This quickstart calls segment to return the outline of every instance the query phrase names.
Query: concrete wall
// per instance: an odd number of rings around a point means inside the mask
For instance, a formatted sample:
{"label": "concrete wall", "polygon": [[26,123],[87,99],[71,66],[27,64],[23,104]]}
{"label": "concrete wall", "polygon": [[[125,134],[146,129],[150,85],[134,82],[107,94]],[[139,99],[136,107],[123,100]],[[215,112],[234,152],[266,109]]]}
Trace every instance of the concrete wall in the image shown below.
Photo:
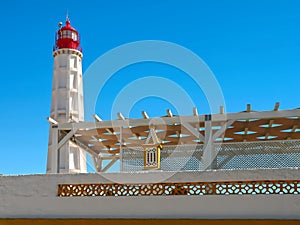
{"label": "concrete wall", "polygon": [[3,218],[177,218],[220,219],[218,218],[237,219],[300,219],[300,195],[233,195],[179,196],[149,196],[127,197],[57,197],[57,185],[65,183],[113,183],[117,182],[126,183],[175,182],[249,180],[300,180],[300,169],[284,169],[272,170],[263,170],[227,171],[183,172],[160,172],[124,173],[90,174],[75,174],[71,175],[61,174],[34,175],[18,176],[4,176],[0,177],[0,217]]}

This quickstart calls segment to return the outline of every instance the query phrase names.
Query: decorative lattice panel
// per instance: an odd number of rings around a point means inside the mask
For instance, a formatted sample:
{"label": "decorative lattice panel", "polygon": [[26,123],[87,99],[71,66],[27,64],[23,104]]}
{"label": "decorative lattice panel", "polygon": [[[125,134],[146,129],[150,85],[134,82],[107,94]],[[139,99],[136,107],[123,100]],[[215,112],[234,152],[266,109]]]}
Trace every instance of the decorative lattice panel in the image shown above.
{"label": "decorative lattice panel", "polygon": [[[283,140],[279,141],[268,141],[252,142],[220,143],[214,145],[216,150],[217,155],[215,158],[215,169],[244,169],[267,168],[281,168],[300,167],[300,140]],[[203,150],[203,145],[176,145],[172,146],[163,146],[161,153],[161,162],[160,169],[164,171],[198,170],[203,170],[202,160]],[[140,171],[144,169],[144,162],[143,147],[137,147],[133,148],[122,148],[121,169],[123,171]]]}
{"label": "decorative lattice panel", "polygon": [[219,182],[204,182],[182,183],[160,183],[138,184],[59,184],[58,189],[58,197],[91,196],[144,196],[163,195],[167,196],[172,195],[241,195],[264,194],[300,194],[300,180],[266,181],[241,181]]}

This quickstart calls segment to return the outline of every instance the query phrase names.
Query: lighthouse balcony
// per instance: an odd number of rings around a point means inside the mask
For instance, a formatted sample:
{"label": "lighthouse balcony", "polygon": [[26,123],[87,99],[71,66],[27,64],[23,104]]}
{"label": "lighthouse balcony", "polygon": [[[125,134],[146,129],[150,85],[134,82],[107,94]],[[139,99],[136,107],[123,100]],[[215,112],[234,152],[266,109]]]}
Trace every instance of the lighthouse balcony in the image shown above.
{"label": "lighthouse balcony", "polygon": [[[77,46],[72,46],[69,48],[77,50],[81,52],[82,52],[82,47],[80,46],[75,47]],[[53,53],[54,52],[58,50],[63,48],[57,45],[54,45],[52,51],[53,49]]]}

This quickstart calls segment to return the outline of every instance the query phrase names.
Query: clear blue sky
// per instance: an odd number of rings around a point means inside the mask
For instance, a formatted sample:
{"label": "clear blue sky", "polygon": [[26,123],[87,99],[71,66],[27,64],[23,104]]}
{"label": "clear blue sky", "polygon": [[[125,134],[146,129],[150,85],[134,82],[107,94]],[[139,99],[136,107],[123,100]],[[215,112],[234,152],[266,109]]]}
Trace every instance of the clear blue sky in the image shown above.
{"label": "clear blue sky", "polygon": [[[0,133],[0,173],[11,174],[45,173],[49,124],[45,118],[49,115],[50,107],[53,63],[52,50],[57,23],[64,20],[68,8],[72,25],[80,32],[82,40],[81,44],[84,52],[83,67],[84,72],[92,62],[107,51],[125,43],[142,40],[162,40],[176,43],[185,47],[199,55],[211,69],[220,83],[226,102],[228,112],[244,111],[247,103],[251,103],[254,110],[268,110],[273,108],[276,101],[281,102],[281,109],[291,109],[300,107],[298,94],[300,79],[300,0],[213,0],[209,1],[193,0],[162,0],[140,1],[134,0],[120,1],[62,1],[20,1],[0,1],[1,45],[0,63],[1,67],[1,77],[0,102],[1,106],[0,117],[1,128]],[[183,74],[175,69],[153,63],[145,63],[125,68],[117,73],[104,88],[97,104],[97,113],[104,119],[110,119],[110,107],[119,89],[131,81],[140,77],[154,75],[168,78],[181,85],[184,89],[188,89],[200,113],[207,113],[201,90],[197,90]],[[146,98],[137,103],[132,110],[130,116],[139,118],[141,110],[145,109],[150,116],[164,115],[166,108],[173,108],[167,102],[157,98]]]}

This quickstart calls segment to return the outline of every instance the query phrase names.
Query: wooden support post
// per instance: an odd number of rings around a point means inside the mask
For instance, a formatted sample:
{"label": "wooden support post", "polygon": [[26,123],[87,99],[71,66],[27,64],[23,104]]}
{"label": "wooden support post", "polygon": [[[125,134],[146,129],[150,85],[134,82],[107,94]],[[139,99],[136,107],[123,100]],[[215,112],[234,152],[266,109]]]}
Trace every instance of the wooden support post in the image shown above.
{"label": "wooden support post", "polygon": [[53,125],[51,129],[52,130],[52,134],[51,155],[51,173],[59,173],[59,157],[58,140],[58,127],[57,125]]}
{"label": "wooden support post", "polygon": [[209,116],[207,116],[207,120],[205,122],[205,138],[203,155],[202,159],[203,166],[203,170],[212,169],[216,169],[217,167],[216,155],[217,155],[214,145],[214,142],[212,132],[212,124],[211,117]]}
{"label": "wooden support post", "polygon": [[120,142],[119,140],[120,144],[120,150],[119,154],[120,166],[120,171],[123,171],[123,161],[122,157],[123,153],[123,128],[121,125],[120,130]]}

